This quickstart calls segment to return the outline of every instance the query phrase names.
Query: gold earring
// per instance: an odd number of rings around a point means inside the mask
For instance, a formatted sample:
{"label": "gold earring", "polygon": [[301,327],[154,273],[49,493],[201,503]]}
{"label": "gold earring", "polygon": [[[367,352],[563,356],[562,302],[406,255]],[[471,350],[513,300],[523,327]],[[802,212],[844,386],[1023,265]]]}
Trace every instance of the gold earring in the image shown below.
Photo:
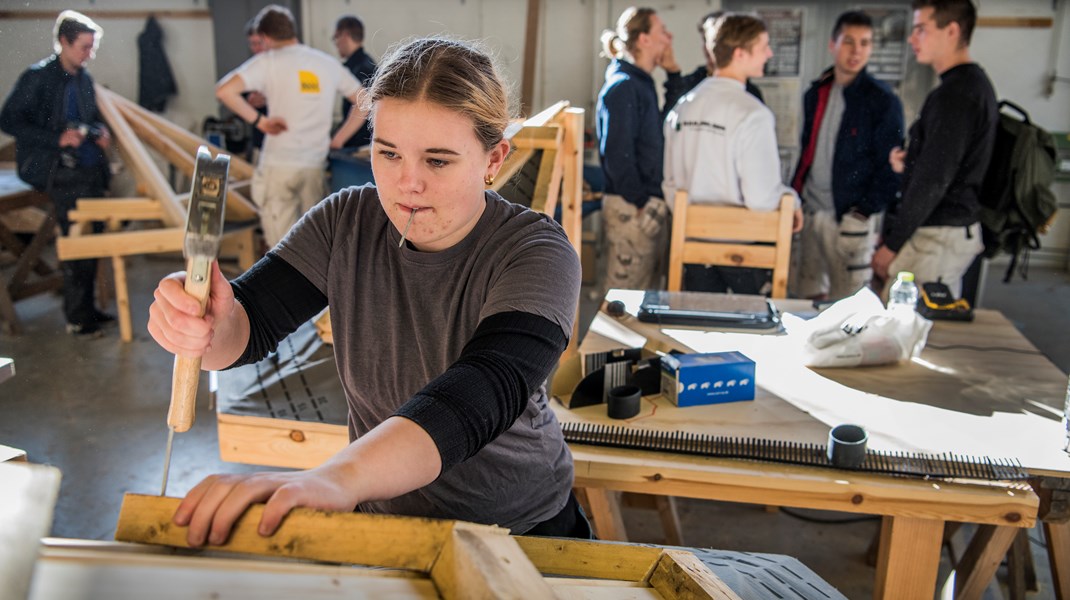
{"label": "gold earring", "polygon": [[489,186],[493,185],[495,177],[489,174],[484,177],[484,181],[485,185]]}

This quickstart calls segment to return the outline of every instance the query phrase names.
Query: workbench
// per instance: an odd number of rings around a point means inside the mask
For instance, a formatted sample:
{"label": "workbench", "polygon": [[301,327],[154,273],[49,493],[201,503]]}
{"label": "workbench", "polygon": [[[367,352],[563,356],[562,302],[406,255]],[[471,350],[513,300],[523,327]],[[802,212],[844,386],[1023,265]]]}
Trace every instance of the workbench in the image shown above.
{"label": "workbench", "polygon": [[[1066,599],[1070,565],[1070,528],[1052,495],[1066,494],[1058,488],[1070,478],[1070,458],[1062,450],[1061,410],[1067,377],[1031,345],[1000,313],[978,309],[974,323],[936,322],[923,353],[912,362],[890,366],[810,370],[775,352],[777,337],[713,332],[692,328],[662,329],[635,319],[641,292],[615,291],[608,298],[624,300],[628,311],[617,319],[600,310],[580,348],[580,356],[614,348],[642,346],[704,352],[719,344],[742,350],[758,362],[756,401],[678,409],[659,397],[644,397],[642,412],[627,426],[819,444],[825,444],[830,426],[847,422],[862,424],[870,433],[870,449],[1015,458],[1029,471],[1044,501],[1025,482],[935,481],[762,462],[701,457],[570,444],[576,467],[576,487],[585,489],[599,538],[627,540],[615,493],[623,491],[881,515],[883,519],[875,589],[877,598],[930,597],[935,588],[945,521],[982,525],[958,570],[958,597],[979,597],[1018,532],[1043,516],[1057,589]],[[219,403],[219,435],[223,459],[291,467],[313,467],[348,443],[344,418],[333,422],[304,415],[300,420],[268,417],[264,402],[289,410],[319,396],[341,401],[338,394],[294,394],[303,387],[276,382],[235,407],[233,400]],[[603,405],[570,410],[554,402],[560,421],[622,424],[608,419]],[[809,302],[777,301],[782,308],[802,312],[809,309]],[[314,351],[296,349],[287,356],[295,360]],[[220,374],[223,381],[251,367]]]}

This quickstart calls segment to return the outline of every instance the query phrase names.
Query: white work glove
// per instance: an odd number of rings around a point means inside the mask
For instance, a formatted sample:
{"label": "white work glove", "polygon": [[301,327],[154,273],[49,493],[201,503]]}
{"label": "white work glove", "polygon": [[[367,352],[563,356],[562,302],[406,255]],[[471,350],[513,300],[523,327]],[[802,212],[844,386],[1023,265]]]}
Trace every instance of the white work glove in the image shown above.
{"label": "white work glove", "polygon": [[660,233],[666,222],[668,214],[667,204],[663,199],[655,197],[651,197],[643,208],[638,221],[638,227],[643,234],[649,237],[654,237]]}

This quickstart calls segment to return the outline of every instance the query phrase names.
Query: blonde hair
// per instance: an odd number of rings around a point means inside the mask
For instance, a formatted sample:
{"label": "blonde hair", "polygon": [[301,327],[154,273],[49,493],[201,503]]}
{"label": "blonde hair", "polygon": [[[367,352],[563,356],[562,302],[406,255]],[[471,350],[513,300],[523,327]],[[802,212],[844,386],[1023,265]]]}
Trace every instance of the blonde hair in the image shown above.
{"label": "blonde hair", "polygon": [[474,120],[476,135],[487,152],[502,140],[512,115],[506,87],[488,54],[471,44],[439,37],[417,39],[394,47],[378,65],[370,90],[371,109],[383,98],[393,98],[413,101],[424,100],[455,111]]}
{"label": "blonde hair", "polygon": [[722,15],[706,28],[706,45],[718,68],[725,68],[731,64],[734,52],[738,48],[749,51],[760,35],[768,30],[763,20],[752,15],[733,13],[727,13]]}
{"label": "blonde hair", "polygon": [[619,18],[615,29],[605,29],[601,35],[601,41],[603,48],[603,55],[609,58],[620,58],[626,53],[634,57],[636,53],[639,34],[649,33],[653,23],[652,18],[657,12],[651,8],[645,8],[629,7],[623,11]]}

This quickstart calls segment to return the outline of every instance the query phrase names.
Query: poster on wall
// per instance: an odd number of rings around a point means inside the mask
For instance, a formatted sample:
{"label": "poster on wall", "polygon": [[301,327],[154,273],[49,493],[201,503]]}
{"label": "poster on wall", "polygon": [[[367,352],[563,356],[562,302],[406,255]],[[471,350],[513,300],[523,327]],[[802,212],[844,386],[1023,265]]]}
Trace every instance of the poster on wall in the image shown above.
{"label": "poster on wall", "polygon": [[792,77],[763,77],[751,81],[760,88],[765,103],[772,111],[776,118],[776,130],[778,147],[786,148],[797,146],[799,141],[801,123],[800,118],[802,110],[800,80]]}
{"label": "poster on wall", "polygon": [[756,10],[759,16],[765,21],[774,55],[765,65],[765,77],[799,77],[800,71],[802,40],[802,30],[804,9],[791,7],[761,7]]}
{"label": "poster on wall", "polygon": [[871,57],[868,63],[868,72],[876,78],[887,81],[894,87],[902,78],[906,68],[908,47],[907,41],[912,23],[912,16],[908,6],[879,6],[861,5],[854,7],[872,18],[874,26],[873,31],[873,47]]}

